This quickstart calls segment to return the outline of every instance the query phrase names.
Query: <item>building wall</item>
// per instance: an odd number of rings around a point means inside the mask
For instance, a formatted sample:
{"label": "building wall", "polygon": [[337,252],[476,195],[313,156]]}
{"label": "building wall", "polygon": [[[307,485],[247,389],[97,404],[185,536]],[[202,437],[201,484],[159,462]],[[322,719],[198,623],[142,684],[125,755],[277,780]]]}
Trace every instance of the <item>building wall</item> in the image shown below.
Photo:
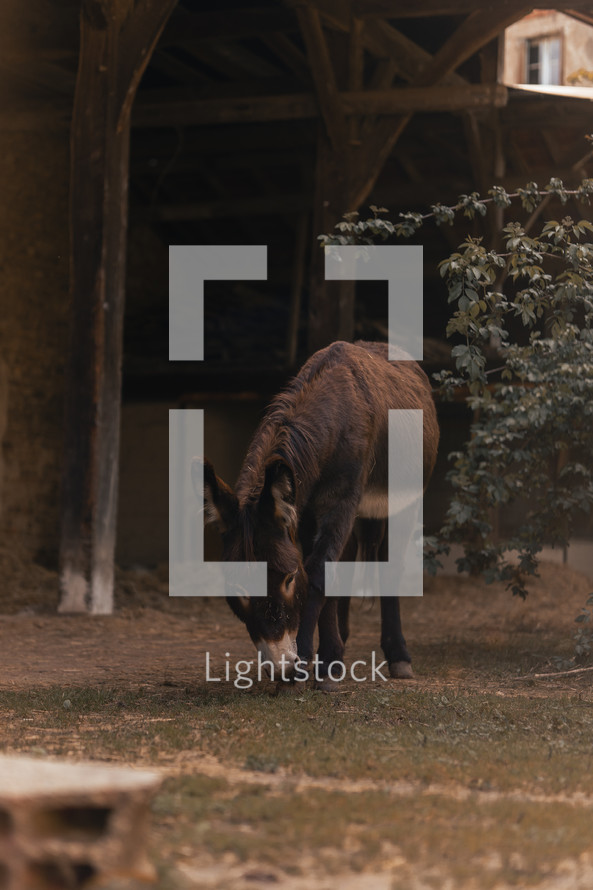
{"label": "building wall", "polygon": [[5,132],[0,132],[0,191],[3,207],[0,222],[0,538],[4,545],[24,548],[34,554],[55,554],[58,540],[58,507],[63,417],[63,376],[67,335],[68,280],[68,205],[69,149],[67,133]]}
{"label": "building wall", "polygon": [[525,45],[527,40],[546,36],[563,35],[563,52],[561,66],[562,83],[566,84],[569,76],[582,68],[593,72],[593,28],[560,12],[543,10],[536,10],[507,29],[505,33],[504,58],[504,83],[525,83]]}

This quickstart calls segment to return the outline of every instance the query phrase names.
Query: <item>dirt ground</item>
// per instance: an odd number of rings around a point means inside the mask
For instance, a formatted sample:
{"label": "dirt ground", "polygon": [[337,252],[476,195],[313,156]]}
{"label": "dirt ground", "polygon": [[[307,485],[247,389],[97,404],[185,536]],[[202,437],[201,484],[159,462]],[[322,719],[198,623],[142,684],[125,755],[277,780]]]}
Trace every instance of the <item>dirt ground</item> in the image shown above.
{"label": "dirt ground", "polygon": [[[118,571],[115,614],[105,617],[57,615],[57,575],[14,552],[0,549],[0,750],[35,756],[101,760],[159,769],[165,782],[154,803],[150,845],[161,890],[300,890],[462,890],[589,890],[593,885],[593,854],[590,843],[593,669],[571,670],[576,618],[593,589],[593,580],[560,564],[544,563],[526,601],[515,598],[501,585],[486,586],[480,579],[448,575],[426,580],[424,597],[402,601],[402,618],[416,679],[361,684],[346,679],[335,694],[276,695],[276,686],[267,680],[245,692],[229,682],[208,682],[205,657],[209,653],[211,676],[224,677],[225,663],[255,656],[245,630],[223,601],[168,597],[167,571]],[[346,662],[380,656],[378,602],[355,601]],[[106,890],[137,890],[137,883],[127,884],[99,885]]]}
{"label": "dirt ground", "polygon": [[[0,688],[15,690],[58,685],[130,685],[154,684],[203,686],[207,683],[205,657],[210,652],[211,676],[221,675],[228,652],[230,661],[253,658],[254,650],[244,628],[222,601],[168,597],[167,570],[118,572],[114,616],[57,616],[57,575],[9,551],[0,551]],[[516,676],[555,670],[558,664],[552,659],[572,655],[575,619],[593,588],[593,581],[565,567],[548,563],[541,566],[541,577],[533,581],[526,601],[514,597],[500,585],[485,586],[481,579],[446,575],[426,579],[424,597],[402,601],[403,629],[413,658],[417,684],[430,686],[460,684],[516,694],[534,689]],[[373,648],[379,656],[379,604],[359,600],[353,604],[351,637],[347,649],[347,660],[368,659]],[[574,688],[575,682],[588,682],[586,674],[560,676],[552,685],[557,692]],[[232,685],[221,682],[216,691],[238,692]],[[483,656],[488,655],[489,671],[484,673]],[[527,654],[532,667],[524,671]]]}

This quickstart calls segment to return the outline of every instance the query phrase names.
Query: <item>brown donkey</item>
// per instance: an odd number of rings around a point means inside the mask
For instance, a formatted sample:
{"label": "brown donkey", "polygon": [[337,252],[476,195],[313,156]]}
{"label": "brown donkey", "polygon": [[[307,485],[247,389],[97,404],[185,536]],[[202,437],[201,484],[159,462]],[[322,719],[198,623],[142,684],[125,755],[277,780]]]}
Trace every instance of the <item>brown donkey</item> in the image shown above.
{"label": "brown donkey", "polygon": [[[387,559],[388,409],[423,409],[423,470],[425,487],[435,465],[439,433],[429,379],[415,361],[387,361],[387,345],[360,341],[353,344],[338,341],[314,354],[284,391],[274,399],[252,440],[234,491],[217,477],[211,464],[205,460],[203,480],[206,522],[216,522],[223,537],[223,560],[267,562],[268,597],[251,597],[229,590],[228,604],[245,625],[260,654],[286,676],[293,675],[300,660],[311,661],[315,628],[319,626],[318,676],[326,677],[329,663],[342,660],[348,631],[348,597],[324,597],[325,562],[343,559]],[[392,677],[412,677],[411,661],[402,632],[398,598],[381,593],[381,644]],[[194,477],[195,483],[202,478],[201,467]]]}

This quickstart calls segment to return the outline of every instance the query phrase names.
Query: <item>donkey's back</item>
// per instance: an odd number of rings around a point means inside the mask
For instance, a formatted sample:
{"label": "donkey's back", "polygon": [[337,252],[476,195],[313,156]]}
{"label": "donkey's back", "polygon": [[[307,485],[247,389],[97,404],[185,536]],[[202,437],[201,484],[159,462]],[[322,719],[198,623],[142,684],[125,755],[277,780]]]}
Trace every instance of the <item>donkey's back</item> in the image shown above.
{"label": "donkey's back", "polygon": [[272,457],[281,457],[291,468],[298,484],[297,503],[302,507],[314,496],[319,496],[319,485],[327,475],[335,486],[339,476],[348,489],[380,488],[387,484],[388,409],[423,409],[424,443],[423,464],[425,485],[435,464],[439,433],[430,384],[426,375],[415,361],[403,359],[389,362],[387,344],[359,341],[354,344],[338,341],[314,354],[288,386],[272,403],[252,442],[237,483],[237,493],[240,499],[252,497],[263,479],[262,468]]}

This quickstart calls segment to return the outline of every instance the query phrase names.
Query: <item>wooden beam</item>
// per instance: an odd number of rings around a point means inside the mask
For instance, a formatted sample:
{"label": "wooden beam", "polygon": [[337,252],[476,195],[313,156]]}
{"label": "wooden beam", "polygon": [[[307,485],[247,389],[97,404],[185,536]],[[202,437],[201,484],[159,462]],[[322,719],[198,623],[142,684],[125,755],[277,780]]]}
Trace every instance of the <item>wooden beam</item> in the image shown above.
{"label": "wooden beam", "polygon": [[[396,65],[398,74],[409,83],[417,80],[432,60],[432,55],[387,22],[379,21],[366,21],[360,37],[365,50],[379,59],[389,60]],[[328,26],[343,32],[349,32],[351,27],[351,18],[347,5],[341,0],[312,0]],[[462,84],[466,81],[458,75],[452,74],[444,82]]]}
{"label": "wooden beam", "polygon": [[[348,88],[350,92],[362,91],[364,87],[364,47],[362,41],[363,23],[361,19],[353,18],[349,37],[348,58]],[[350,145],[360,144],[360,116],[351,116],[348,122],[348,137]]]}
{"label": "wooden beam", "polygon": [[315,173],[315,185],[313,221],[310,244],[311,248],[308,330],[308,350],[313,352],[336,340],[352,340],[354,335],[354,310],[355,282],[325,281],[324,254],[316,237],[321,233],[332,231],[334,226],[350,207],[350,177],[352,161],[351,153],[334,152],[325,133],[320,130],[319,134]]}
{"label": "wooden beam", "polygon": [[[320,110],[317,98],[312,93],[293,93],[278,95],[213,98],[190,98],[184,89],[171,88],[143,92],[134,105],[132,116],[133,127],[155,129],[229,124],[300,120],[319,118]],[[507,102],[507,88],[500,85],[483,84],[451,87],[404,87],[385,90],[350,91],[337,93],[345,117],[352,115],[374,115],[391,116],[410,113],[457,111],[504,106]],[[36,106],[27,111],[23,110],[6,111],[0,118],[1,125],[7,129],[27,129],[60,128],[66,125],[70,112],[69,104],[52,103],[49,108]],[[132,106],[128,99],[126,109]]]}
{"label": "wooden beam", "polygon": [[[526,9],[521,2],[518,6],[515,0],[499,0],[496,6],[484,12],[475,12],[471,14],[437,52],[416,82],[419,87],[437,83],[446,76],[454,73],[457,67],[479,49],[484,46],[505,27],[525,14]],[[367,145],[366,162],[359,165],[359,174],[352,184],[352,197],[355,207],[360,206],[371,191],[386,161],[402,133],[407,126],[412,115],[411,111],[402,116],[395,123],[388,121],[379,124]]]}
{"label": "wooden beam", "polygon": [[[133,113],[133,126],[141,128],[192,126],[238,122],[258,122],[305,119],[318,117],[321,111],[315,95],[303,93],[274,96],[261,96],[219,99],[176,99],[176,91],[171,89],[148,92],[139,98]],[[380,114],[385,115],[419,112],[454,111],[475,108],[500,107],[507,103],[507,89],[500,85],[469,85],[457,87],[407,87],[378,91],[361,91],[337,93],[340,105],[346,115]],[[344,146],[344,141],[336,143]]]}
{"label": "wooden beam", "polygon": [[66,379],[65,437],[62,491],[60,555],[60,612],[110,613],[112,609],[118,475],[119,428],[127,216],[130,110],[134,92],[171,6],[152,0],[140,0],[133,11],[129,0],[85,0],[80,11],[81,43],[71,131],[71,340]]}
{"label": "wooden beam", "polygon": [[224,123],[240,123],[291,120],[314,118],[319,115],[319,106],[315,96],[311,93],[297,93],[290,95],[242,97],[223,99],[188,99],[185,93],[178,93],[174,90],[146,91],[139,96],[133,111],[133,126],[140,128],[152,128],[214,125]]}
{"label": "wooden beam", "polygon": [[359,19],[354,18],[350,29],[349,52],[349,81],[348,86],[350,91],[361,91],[364,87],[364,46],[362,41],[363,27],[363,22]]}
{"label": "wooden beam", "polygon": [[182,61],[169,51],[161,50],[159,46],[151,58],[151,70],[159,72],[185,86],[196,87],[203,87],[211,82],[211,78],[202,71],[198,70],[197,66],[192,65],[190,61]]}
{"label": "wooden beam", "polygon": [[[105,193],[121,194],[119,162],[127,156],[127,133],[116,135],[115,114],[110,99],[113,95],[117,38],[119,23],[114,15],[105,15],[102,6],[88,2],[81,9],[81,47],[71,132],[71,283],[72,317],[71,340],[66,382],[66,419],[62,497],[60,561],[60,611],[106,613],[112,612],[113,562],[115,507],[113,503],[117,488],[117,454],[110,453],[115,478],[105,465],[107,447],[118,440],[119,406],[105,403],[110,400],[112,386],[106,386],[106,373],[112,373],[118,357],[106,355],[106,327],[119,312],[120,292],[107,296],[105,246],[108,227],[120,231],[125,224],[123,205],[111,201],[108,210],[105,204]],[[98,502],[105,505],[105,491],[113,493],[106,517],[99,514]],[[106,412],[115,406],[115,419],[106,418]],[[109,257],[109,273],[112,277],[114,257]],[[107,429],[99,424],[107,420]]]}
{"label": "wooden beam", "polygon": [[390,58],[378,60],[369,82],[369,88],[372,90],[382,90],[391,88],[394,79],[398,71],[398,67],[394,59]]}
{"label": "wooden beam", "polygon": [[475,114],[465,112],[463,117],[465,137],[476,191],[485,196],[492,183],[487,172],[487,159],[478,121]]}
{"label": "wooden beam", "polygon": [[591,7],[580,10],[574,9],[565,9],[566,14],[574,18],[579,21],[588,25],[593,26],[593,12],[590,8]]}
{"label": "wooden beam", "polygon": [[506,87],[496,84],[483,84],[454,87],[446,86],[404,87],[381,91],[362,91],[343,94],[343,105],[347,114],[365,113],[383,115],[410,113],[457,111],[482,108],[501,107],[506,106],[508,99],[508,91]]}
{"label": "wooden beam", "polygon": [[421,85],[433,83],[456,70],[460,65],[502,32],[506,28],[530,12],[532,7],[516,0],[497,0],[496,6],[471,13],[435,54],[429,67],[419,80]]}
{"label": "wooden beam", "polygon": [[260,39],[275,56],[280,59],[283,65],[287,68],[302,82],[308,84],[312,81],[311,72],[305,55],[295,44],[291,38],[282,33],[276,32],[269,35],[264,34],[260,36]]}
{"label": "wooden beam", "polygon": [[177,4],[177,0],[138,0],[134,7],[133,14],[128,15],[120,34],[117,74],[117,89],[116,102],[118,106],[118,117],[117,126],[118,130],[129,125],[129,118],[133,101],[144,72],[158,41],[169,18]]}
{"label": "wooden beam", "polygon": [[308,211],[303,211],[299,216],[296,227],[290,302],[289,317],[286,342],[287,368],[291,371],[296,370],[296,363],[298,351],[298,339],[301,310],[302,295],[305,277],[307,257],[308,236],[310,217]]}
{"label": "wooden beam", "polygon": [[[385,21],[365,21],[364,35],[377,47],[381,46],[386,57],[397,60],[398,72],[403,79],[410,83],[422,83],[422,78],[433,63],[433,56],[397,29]],[[458,74],[452,72],[443,78],[443,82],[458,86],[468,82]]]}
{"label": "wooden beam", "polygon": [[188,47],[186,51],[197,60],[227,78],[241,81],[246,78],[277,78],[281,73],[276,65],[254,52],[231,40],[204,42]]}
{"label": "wooden beam", "polygon": [[318,102],[330,142],[335,151],[344,149],[346,140],[346,124],[334,71],[328,48],[323,31],[318,11],[309,5],[297,7],[297,14],[316,88]]}

